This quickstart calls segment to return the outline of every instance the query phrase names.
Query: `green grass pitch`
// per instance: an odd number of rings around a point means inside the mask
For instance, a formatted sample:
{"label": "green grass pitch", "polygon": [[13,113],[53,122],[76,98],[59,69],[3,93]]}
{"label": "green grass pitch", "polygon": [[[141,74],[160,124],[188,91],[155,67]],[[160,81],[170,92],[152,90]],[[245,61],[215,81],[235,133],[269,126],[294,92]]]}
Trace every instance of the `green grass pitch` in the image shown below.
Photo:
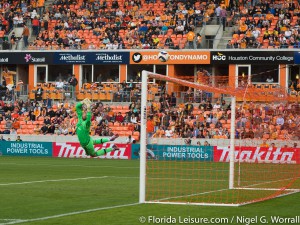
{"label": "green grass pitch", "polygon": [[[40,158],[36,157],[26,158],[1,156],[0,161],[0,224],[51,225],[116,225],[155,224],[147,220],[151,216],[158,218],[176,218],[179,224],[179,217],[184,218],[229,218],[230,224],[246,224],[236,220],[236,216],[250,218],[263,216],[270,220],[272,216],[292,217],[299,216],[300,208],[300,193],[240,207],[230,207],[179,205],[149,204],[138,204],[139,188],[139,161],[131,160],[66,159],[60,158]],[[146,222],[142,224],[138,219],[144,215]],[[260,222],[254,224],[261,224]]]}

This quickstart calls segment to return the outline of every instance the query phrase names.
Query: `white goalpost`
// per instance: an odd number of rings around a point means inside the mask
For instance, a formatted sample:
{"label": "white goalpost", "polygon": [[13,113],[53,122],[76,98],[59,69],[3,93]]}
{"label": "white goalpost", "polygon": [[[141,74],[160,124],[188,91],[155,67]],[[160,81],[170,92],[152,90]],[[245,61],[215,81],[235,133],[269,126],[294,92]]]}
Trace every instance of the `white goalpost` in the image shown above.
{"label": "white goalpost", "polygon": [[[228,125],[230,139],[220,139],[210,140],[212,146],[198,146],[196,138],[191,145],[184,144],[184,138],[163,139],[167,142],[160,141],[158,144],[148,141],[147,128],[148,109],[152,103],[148,102],[148,78],[160,79],[169,82],[182,82],[175,78],[170,78],[151,72],[143,70],[141,75],[142,76],[141,91],[141,121],[140,144],[140,166],[139,203],[181,204],[200,205],[227,206],[239,206],[296,193],[300,191],[299,175],[296,171],[299,167],[297,163],[289,163],[286,159],[285,163],[269,162],[270,154],[274,157],[281,151],[286,155],[285,160],[288,156],[292,157],[295,162],[300,160],[290,155],[289,149],[285,150],[280,148],[276,150],[270,150],[265,156],[265,150],[260,149],[257,141],[251,141],[254,143],[244,147],[245,142],[235,139],[237,97],[231,94],[231,107],[230,111],[229,124],[225,121],[224,126]],[[251,162],[250,158],[256,157],[255,153],[266,159],[263,163],[259,162]],[[199,84],[199,89],[205,91],[213,91],[212,87]],[[157,157],[156,159],[150,158],[146,155],[149,147]],[[198,116],[208,113],[198,107],[194,112]],[[188,87],[194,87],[192,83],[181,81]],[[207,129],[213,131],[215,127],[211,127]],[[296,157],[300,157],[300,153],[295,153]],[[199,155],[199,157],[194,157],[194,155]]]}
{"label": "white goalpost", "polygon": [[144,70],[142,71],[141,100],[141,114],[142,112],[141,119],[141,125],[140,146],[140,183],[139,202],[141,203],[145,203],[146,183],[146,160],[147,140],[146,128],[147,116],[147,101],[148,81],[148,72]]}

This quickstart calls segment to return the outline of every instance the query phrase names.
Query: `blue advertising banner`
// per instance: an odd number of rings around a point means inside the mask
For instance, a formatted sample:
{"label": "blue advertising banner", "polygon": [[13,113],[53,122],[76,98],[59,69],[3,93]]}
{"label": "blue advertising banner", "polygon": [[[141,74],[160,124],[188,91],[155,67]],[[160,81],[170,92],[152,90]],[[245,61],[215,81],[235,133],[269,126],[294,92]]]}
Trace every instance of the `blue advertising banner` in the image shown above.
{"label": "blue advertising banner", "polygon": [[23,142],[5,141],[1,141],[0,144],[0,154],[2,155],[23,156],[47,156],[51,157],[52,155],[52,143],[48,142]]}
{"label": "blue advertising banner", "polygon": [[294,52],[294,64],[300,64],[300,52]]}
{"label": "blue advertising banner", "polygon": [[54,59],[53,64],[128,64],[129,62],[129,52],[57,52],[55,53],[54,54]]}
{"label": "blue advertising banner", "polygon": [[[175,145],[147,145],[147,159],[160,160],[186,160],[209,161],[213,161],[213,156],[214,150],[213,146],[195,146]],[[139,159],[140,145],[136,144],[132,144],[132,159]]]}

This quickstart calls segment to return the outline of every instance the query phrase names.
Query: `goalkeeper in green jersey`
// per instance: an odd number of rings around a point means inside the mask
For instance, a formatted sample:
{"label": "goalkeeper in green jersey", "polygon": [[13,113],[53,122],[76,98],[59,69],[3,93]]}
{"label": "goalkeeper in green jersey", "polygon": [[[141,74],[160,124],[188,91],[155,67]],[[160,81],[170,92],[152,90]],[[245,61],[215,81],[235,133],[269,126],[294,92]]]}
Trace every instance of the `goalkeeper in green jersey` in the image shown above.
{"label": "goalkeeper in green jersey", "polygon": [[[120,150],[119,149],[116,145],[114,145],[110,148],[103,149],[96,151],[95,152],[94,145],[97,144],[102,144],[111,141],[115,140],[118,136],[118,134],[111,136],[113,137],[107,138],[103,138],[95,140],[92,139],[89,134],[90,134],[91,118],[91,102],[90,100],[86,98],[81,102],[77,103],[76,107],[76,111],[78,118],[78,122],[76,126],[76,131],[81,147],[85,150],[86,154],[92,157],[95,157],[104,155],[109,152],[116,150]],[[85,105],[86,109],[83,108],[83,105]]]}

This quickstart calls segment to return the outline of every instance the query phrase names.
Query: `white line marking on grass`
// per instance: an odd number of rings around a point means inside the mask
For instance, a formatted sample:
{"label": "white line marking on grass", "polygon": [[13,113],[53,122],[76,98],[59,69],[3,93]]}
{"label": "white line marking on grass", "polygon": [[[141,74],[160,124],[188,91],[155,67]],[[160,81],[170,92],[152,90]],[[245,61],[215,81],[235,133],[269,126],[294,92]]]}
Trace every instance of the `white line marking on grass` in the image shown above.
{"label": "white line marking on grass", "polygon": [[[111,168],[132,169],[137,169],[140,167],[130,167],[114,166],[96,165],[87,165],[75,164],[71,165],[65,164],[33,164],[36,165],[41,166],[58,167],[82,167],[91,168],[95,167],[106,168]],[[11,165],[28,166],[28,165],[32,166],[32,164],[20,163],[1,163],[1,165]]]}
{"label": "white line marking on grass", "polygon": [[53,182],[70,181],[82,180],[95,179],[101,179],[108,178],[108,176],[103,176],[99,177],[91,177],[75,178],[61,179],[51,180],[47,180],[31,181],[24,182],[12,183],[3,183],[1,184],[0,182],[0,186],[4,186],[17,185],[27,184],[40,183]]}
{"label": "white line marking on grass", "polygon": [[278,182],[286,181],[294,179],[295,178],[288,178],[286,179],[277,180],[262,182],[263,183],[258,183],[250,185],[242,186],[237,188],[245,188],[257,186],[265,184],[273,183]]}
{"label": "white line marking on grass", "polygon": [[119,205],[104,207],[92,209],[79,211],[67,213],[50,216],[38,218],[32,219],[25,219],[17,221],[13,221],[4,223],[0,223],[0,225],[5,225],[22,223],[39,221],[51,219],[63,217],[68,216],[76,215],[80,214],[93,212],[103,210],[113,209],[118,208],[132,206],[138,205],[141,203],[131,203],[129,204]]}
{"label": "white line marking on grass", "polygon": [[162,201],[170,199],[182,198],[183,197],[188,197],[200,195],[202,195],[218,192],[230,190],[227,187],[226,189],[214,190],[213,191],[201,192],[192,194],[177,196],[164,198],[156,200],[151,200],[154,201]]}
{"label": "white line marking on grass", "polygon": [[[159,177],[155,178],[151,178],[147,177],[146,179],[151,180],[171,180],[188,181],[206,181],[211,182],[209,181],[222,182],[228,182],[228,180],[216,180],[210,179],[212,180],[204,179],[195,179],[189,178],[191,179],[187,178],[162,178],[164,177],[160,178]],[[139,177],[130,177],[114,176],[108,176],[109,178],[128,179],[139,179]]]}

